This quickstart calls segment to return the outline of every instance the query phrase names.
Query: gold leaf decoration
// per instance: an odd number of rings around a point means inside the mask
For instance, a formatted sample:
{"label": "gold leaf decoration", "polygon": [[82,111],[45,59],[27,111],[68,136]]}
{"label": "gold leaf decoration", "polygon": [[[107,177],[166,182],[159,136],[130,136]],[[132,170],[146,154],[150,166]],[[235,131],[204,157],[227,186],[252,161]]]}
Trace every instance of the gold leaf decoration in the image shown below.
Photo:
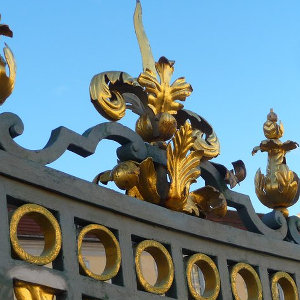
{"label": "gold leaf decoration", "polygon": [[171,180],[168,198],[166,202],[167,207],[181,212],[185,206],[189,192],[190,186],[200,176],[200,170],[197,168],[203,155],[203,150],[189,151],[193,146],[195,138],[193,135],[193,131],[190,123],[187,121],[175,134],[174,138],[172,139],[173,145],[173,149],[171,143],[167,145],[167,167]]}
{"label": "gold leaf decoration", "polygon": [[90,98],[96,109],[99,113],[109,120],[116,121],[122,118],[125,114],[126,107],[126,103],[122,95],[118,90],[114,88],[114,84],[118,83],[122,85],[135,85],[137,84],[133,78],[128,74],[124,72],[116,71],[112,71],[108,72],[104,72],[96,75],[92,78],[90,85]]}
{"label": "gold leaf decoration", "polygon": [[17,300],[53,300],[55,295],[55,291],[51,288],[44,286],[21,281],[15,281],[14,284],[14,289],[15,295]]}
{"label": "gold leaf decoration", "polygon": [[201,130],[197,129],[195,129],[192,134],[196,136],[196,138],[193,147],[196,150],[201,150],[205,151],[203,156],[208,160],[213,158],[219,155],[220,153],[220,143],[218,138],[215,132],[213,130],[212,133],[205,139],[203,138],[204,134]]}
{"label": "gold leaf decoration", "polygon": [[160,197],[157,191],[157,177],[152,158],[148,158],[146,159],[140,163],[140,173],[139,178],[138,189],[144,200],[152,203],[159,204],[160,202]]}
{"label": "gold leaf decoration", "polygon": [[199,209],[200,212],[204,215],[211,213],[219,217],[224,217],[227,211],[227,203],[225,198],[223,194],[218,191],[218,190],[211,186],[205,186],[205,187],[198,189],[194,191],[189,194],[189,199],[190,199],[196,204]]}
{"label": "gold leaf decoration", "polygon": [[[13,53],[12,52],[9,47],[5,44],[6,46],[4,49],[5,61],[1,55],[0,56],[0,105],[2,105],[5,101],[11,94],[14,88],[15,83],[16,71],[16,65]],[[8,65],[9,71],[9,76],[6,75],[6,64]]]}
{"label": "gold leaf decoration", "polygon": [[156,116],[159,113],[167,112],[171,114],[176,114],[178,110],[183,109],[183,104],[174,101],[179,100],[183,101],[192,93],[192,88],[190,84],[186,83],[184,77],[179,78],[172,84],[170,84],[171,77],[174,71],[174,61],[169,61],[166,57],[161,57],[155,65],[155,67],[160,78],[160,82],[158,81],[154,72],[148,69],[138,77],[138,83],[143,86],[148,94],[148,105]]}

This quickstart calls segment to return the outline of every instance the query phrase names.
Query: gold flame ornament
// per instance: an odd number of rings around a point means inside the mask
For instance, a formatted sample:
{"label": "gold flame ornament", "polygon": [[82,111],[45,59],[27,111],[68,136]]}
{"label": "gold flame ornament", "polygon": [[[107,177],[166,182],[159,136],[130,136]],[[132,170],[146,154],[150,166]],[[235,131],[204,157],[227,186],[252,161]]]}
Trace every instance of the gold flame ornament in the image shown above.
{"label": "gold flame ornament", "polygon": [[287,207],[291,206],[296,203],[299,197],[299,179],[296,173],[295,173],[289,169],[286,163],[286,153],[298,147],[298,143],[291,141],[287,141],[283,143],[279,140],[283,135],[284,131],[283,125],[281,122],[277,123],[278,119],[272,108],[263,127],[264,134],[267,139],[261,142],[259,146],[255,147],[252,152],[252,155],[259,151],[268,153],[268,161],[266,175],[262,174],[260,169],[256,172],[255,179],[255,190],[258,198],[264,205],[270,208],[281,211],[286,218],[289,213]]}
{"label": "gold flame ornament", "polygon": [[[4,49],[4,54],[5,58],[3,58],[0,54],[0,105],[2,105],[5,101],[11,94],[14,88],[15,83],[16,71],[16,65],[13,53],[12,52],[6,43]],[[9,29],[8,25],[2,24],[0,24],[0,36],[2,35],[4,36],[11,37],[13,36],[13,32]],[[9,76],[7,76],[6,71],[6,65],[8,65],[9,71]],[[1,14],[0,16],[0,22],[1,20]]]}

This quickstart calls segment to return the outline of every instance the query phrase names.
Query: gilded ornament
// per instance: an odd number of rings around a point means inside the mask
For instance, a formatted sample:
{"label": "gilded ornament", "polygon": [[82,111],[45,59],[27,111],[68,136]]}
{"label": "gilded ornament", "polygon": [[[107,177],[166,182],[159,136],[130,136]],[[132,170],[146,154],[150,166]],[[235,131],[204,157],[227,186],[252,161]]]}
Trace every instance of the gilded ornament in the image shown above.
{"label": "gilded ornament", "polygon": [[198,150],[202,150],[204,151],[203,156],[204,159],[208,160],[217,157],[220,153],[220,143],[215,132],[213,130],[212,133],[205,139],[203,138],[205,133],[198,129],[194,129],[192,134],[196,137],[194,142],[193,149]]}
{"label": "gilded ornament", "polygon": [[172,83],[170,83],[171,77],[174,71],[174,61],[169,61],[166,57],[161,57],[155,65],[156,70],[160,78],[160,83],[157,79],[155,73],[148,69],[138,77],[138,81],[140,85],[144,87],[148,95],[148,105],[151,109],[155,115],[163,112],[167,112],[171,114],[176,114],[178,110],[182,109],[183,105],[180,103],[174,101],[179,100],[183,101],[192,93],[192,88],[190,84],[186,83],[184,77],[179,78]]}
{"label": "gilded ornament", "polygon": [[124,190],[128,190],[137,185],[138,183],[138,177],[140,172],[138,166],[139,164],[133,161],[127,161],[117,165],[111,172],[112,179],[119,188]]}
{"label": "gilded ornament", "polygon": [[[13,214],[10,221],[10,238],[13,251],[19,258],[23,260],[34,264],[41,265],[45,265],[51,262],[56,258],[60,251],[62,242],[62,239],[60,227],[56,219],[50,211],[43,207],[35,204],[25,204],[18,208]],[[44,237],[45,243],[43,251],[40,256],[35,256],[30,254],[23,249],[19,242],[17,232],[18,226],[20,221],[25,215],[35,220],[42,230]]]}
{"label": "gilded ornament", "polygon": [[[197,115],[187,111],[182,113],[183,104],[177,101],[184,101],[192,92],[192,88],[182,76],[171,83],[171,78],[174,71],[174,61],[162,57],[155,63],[149,43],[143,27],[141,4],[137,1],[134,17],[134,25],[141,52],[143,65],[143,71],[136,79],[123,72],[103,72],[93,77],[90,86],[90,93],[92,101],[99,113],[109,120],[119,120],[124,116],[126,108],[130,109],[139,116],[135,128],[136,133],[140,135],[144,141],[166,152],[167,161],[166,165],[154,163],[151,156],[141,161],[120,161],[118,165],[111,170],[99,174],[93,182],[107,184],[108,180],[113,182],[130,196],[175,210],[203,217],[210,213],[214,213],[218,216],[223,216],[227,210],[226,200],[222,194],[212,187],[206,187],[190,193],[190,184],[195,183],[200,174],[200,162],[216,157],[220,152],[220,146],[219,141],[211,126]],[[193,120],[190,124],[185,115],[191,116]]]}
{"label": "gilded ornament", "polygon": [[244,263],[238,263],[232,267],[230,274],[232,291],[234,296],[234,300],[241,300],[241,299],[238,292],[237,279],[238,274],[242,277],[245,282],[247,290],[248,298],[249,299],[254,299],[261,300],[263,299],[261,282],[257,273],[253,267],[248,264]]}
{"label": "gilded ornament", "polygon": [[267,120],[264,124],[263,129],[267,140],[262,141],[259,146],[255,147],[251,153],[254,154],[259,151],[268,153],[268,162],[266,175],[263,175],[259,169],[256,173],[255,178],[255,191],[260,201],[266,206],[280,211],[287,217],[289,213],[287,208],[297,202],[299,195],[298,191],[299,187],[299,179],[296,173],[295,173],[289,169],[286,163],[286,153],[291,150],[295,149],[299,146],[296,142],[288,141],[283,143],[278,139],[283,136],[284,130],[283,125],[281,122],[277,125],[277,115],[271,110],[267,117]]}
{"label": "gilded ornament", "polygon": [[[120,248],[119,243],[114,234],[107,228],[101,225],[95,224],[91,224],[84,227],[80,232],[78,238],[78,258],[81,270],[87,275],[97,280],[104,281],[111,279],[116,276],[120,268],[121,262],[121,252]],[[96,236],[104,246],[106,257],[106,263],[104,271],[100,275],[93,272],[87,267],[84,261],[82,250],[82,246],[84,238],[88,234],[92,234]]]}
{"label": "gilded ornament", "polygon": [[109,120],[115,121],[121,119],[125,114],[126,107],[126,103],[119,89],[121,84],[122,88],[126,87],[131,86],[135,84],[135,80],[131,78],[129,74],[123,72],[115,71],[109,72],[104,72],[94,76],[91,81],[90,86],[90,97],[93,104],[99,113]]}
{"label": "gilded ornament", "polygon": [[15,296],[17,300],[53,300],[56,293],[54,289],[41,285],[26,282],[17,280],[15,280],[14,283],[14,290]]}
{"label": "gilded ornament", "polygon": [[218,190],[211,186],[205,186],[190,193],[188,197],[188,203],[190,204],[185,206],[184,211],[189,213],[193,213],[192,209],[196,215],[202,214],[206,215],[212,213],[218,217],[222,217],[226,215],[227,211],[227,204],[226,199],[223,194],[218,191]]}
{"label": "gilded ornament", "polygon": [[[0,105],[2,105],[5,101],[11,94],[14,88],[15,83],[16,71],[16,65],[13,53],[6,43],[4,49],[4,54],[5,58],[3,58],[0,54]],[[12,31],[11,31],[7,25],[1,24],[0,25],[0,36],[3,35],[8,37],[12,37],[13,35]],[[6,73],[6,65],[8,66],[9,72],[9,77]],[[1,14],[0,16],[0,21],[1,19]]]}
{"label": "gilded ornament", "polygon": [[151,70],[154,74],[155,72],[155,61],[153,57],[152,51],[146,34],[143,26],[142,17],[142,9],[141,4],[139,0],[137,0],[134,15],[134,26],[136,35],[140,49],[140,51],[142,58],[143,70],[146,71],[146,69]]}
{"label": "gilded ornament", "polygon": [[[167,249],[160,243],[156,241],[152,240],[145,240],[138,244],[135,250],[135,263],[137,278],[139,283],[144,290],[151,293],[158,294],[164,294],[169,290],[172,285],[174,278],[174,267],[172,259]],[[142,268],[140,260],[141,256],[144,251],[145,251],[152,255],[156,263],[157,267],[157,282],[153,285],[149,284],[144,277],[142,272]]]}
{"label": "gilded ornament", "polygon": [[[198,253],[191,256],[188,260],[186,266],[186,274],[189,291],[193,299],[198,300],[216,300],[219,294],[220,290],[220,278],[218,270],[216,265],[212,259],[204,254]],[[205,289],[201,295],[197,292],[193,284],[192,272],[194,264],[198,266],[203,274],[205,283]]]}
{"label": "gilded ornament", "polygon": [[284,272],[277,272],[272,276],[271,283],[272,299],[275,300],[279,300],[281,299],[278,288],[278,285],[280,285],[283,291],[284,295],[284,299],[289,299],[298,300],[299,298],[297,287],[294,280],[288,273]]}
{"label": "gilded ornament", "polygon": [[190,186],[200,175],[200,169],[198,167],[203,154],[203,150],[191,151],[195,139],[192,128],[189,122],[186,122],[176,133],[173,140],[173,149],[171,142],[167,148],[167,167],[171,180],[166,206],[171,209],[174,210],[182,211],[186,204],[189,193]]}

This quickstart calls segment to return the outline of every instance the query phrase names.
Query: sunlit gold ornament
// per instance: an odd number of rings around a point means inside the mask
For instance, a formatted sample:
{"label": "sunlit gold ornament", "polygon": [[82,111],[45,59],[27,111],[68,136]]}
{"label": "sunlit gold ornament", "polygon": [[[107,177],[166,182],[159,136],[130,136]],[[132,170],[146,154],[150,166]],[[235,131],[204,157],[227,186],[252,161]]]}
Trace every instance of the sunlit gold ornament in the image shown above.
{"label": "sunlit gold ornament", "polygon": [[[105,184],[109,181],[114,181],[117,186],[131,196],[178,211],[199,216],[204,216],[210,213],[222,216],[227,212],[227,205],[223,195],[213,187],[208,186],[190,193],[190,185],[195,182],[200,175],[200,162],[216,157],[220,152],[220,146],[218,138],[212,129],[204,133],[198,127],[194,129],[190,122],[185,122],[176,114],[183,108],[183,104],[176,101],[184,101],[192,93],[192,88],[182,76],[171,83],[171,78],[174,71],[174,62],[162,57],[155,63],[149,43],[143,27],[141,5],[138,0],[134,16],[134,25],[141,52],[143,65],[143,71],[136,80],[125,72],[104,72],[93,77],[90,86],[91,99],[99,113],[109,120],[119,120],[124,116],[126,107],[139,115],[135,128],[136,132],[141,136],[143,140],[167,151],[167,165],[165,166],[154,163],[151,156],[140,162],[128,161],[121,162],[111,170],[101,173],[94,179],[95,183],[101,182]],[[176,117],[181,120],[179,126]]]}
{"label": "sunlit gold ornament", "polygon": [[15,296],[17,300],[53,300],[55,295],[55,290],[51,288],[41,285],[26,282],[17,280],[15,281],[14,282],[14,290]]}
{"label": "sunlit gold ornament", "polygon": [[160,79],[160,83],[156,78],[156,74],[149,70],[148,69],[138,77],[138,81],[141,86],[143,86],[148,94],[148,105],[151,109],[155,115],[163,112],[167,112],[171,114],[176,114],[178,110],[183,109],[183,104],[174,101],[179,100],[183,101],[192,93],[192,88],[190,84],[186,83],[184,77],[181,77],[174,81],[172,84],[170,83],[171,77],[174,71],[174,61],[169,61],[166,57],[161,57],[155,65],[158,74]]}
{"label": "sunlit gold ornament", "polygon": [[[5,60],[0,54],[0,105],[2,105],[5,101],[11,94],[14,88],[15,83],[16,71],[16,65],[13,53],[12,52],[9,47],[5,43],[4,52]],[[11,37],[14,35],[7,25],[1,24],[0,25],[0,36],[2,35],[6,36]],[[6,65],[8,65],[9,71],[9,76],[7,76],[6,71]],[[1,14],[0,16],[0,21],[1,19]]]}
{"label": "sunlit gold ornament", "polygon": [[142,137],[144,141],[148,142],[161,141],[167,141],[173,136],[177,129],[177,122],[175,118],[170,114],[166,112],[157,114],[151,118],[149,115],[144,115],[139,118],[136,123],[136,132]]}
{"label": "sunlit gold ornament", "polygon": [[181,211],[183,210],[186,204],[189,193],[190,185],[200,176],[200,171],[197,167],[200,165],[200,161],[203,155],[203,150],[192,151],[188,154],[192,147],[195,139],[192,134],[192,129],[190,123],[186,122],[176,133],[173,140],[173,149],[171,142],[167,148],[167,168],[171,178],[171,182],[167,201],[166,202],[166,206],[171,209]]}
{"label": "sunlit gold ornament", "polygon": [[262,203],[266,206],[273,209],[279,210],[287,217],[289,213],[287,207],[288,207],[296,203],[299,197],[298,188],[299,190],[299,179],[296,173],[290,170],[287,165],[285,156],[287,152],[296,148],[299,146],[296,142],[288,141],[283,143],[278,139],[283,136],[284,130],[283,125],[281,122],[277,125],[277,115],[271,110],[263,127],[264,133],[267,138],[267,140],[262,141],[261,144],[253,149],[252,154],[253,156],[257,151],[268,152],[268,161],[266,173],[266,177],[261,173],[260,169],[256,172],[255,179],[255,189],[257,196]]}

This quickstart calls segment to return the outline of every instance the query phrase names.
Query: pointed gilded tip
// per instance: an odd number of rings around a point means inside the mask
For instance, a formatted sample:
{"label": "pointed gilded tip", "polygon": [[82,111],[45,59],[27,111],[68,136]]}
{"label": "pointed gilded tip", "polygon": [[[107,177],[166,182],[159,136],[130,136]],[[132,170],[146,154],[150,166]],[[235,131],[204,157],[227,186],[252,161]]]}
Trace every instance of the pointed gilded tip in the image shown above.
{"label": "pointed gilded tip", "polygon": [[267,118],[268,120],[273,122],[277,122],[278,118],[276,113],[274,113],[273,107],[272,109],[271,107],[270,112],[267,116]]}

